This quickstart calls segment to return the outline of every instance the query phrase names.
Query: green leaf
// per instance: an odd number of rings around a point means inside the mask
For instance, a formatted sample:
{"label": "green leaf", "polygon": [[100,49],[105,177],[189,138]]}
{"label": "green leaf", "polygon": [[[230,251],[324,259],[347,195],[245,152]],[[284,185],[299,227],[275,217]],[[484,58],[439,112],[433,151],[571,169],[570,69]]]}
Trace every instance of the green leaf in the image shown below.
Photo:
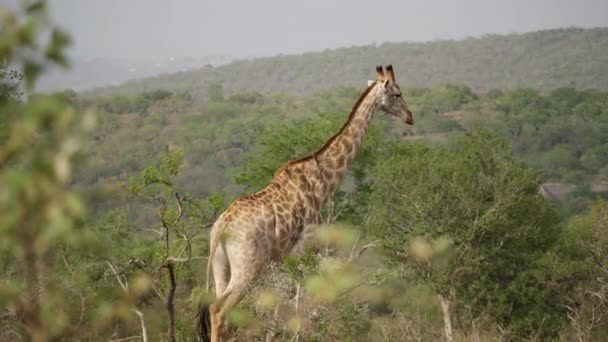
{"label": "green leaf", "polygon": [[34,44],[36,36],[37,28],[36,22],[31,21],[20,27],[20,28],[17,34],[18,40],[17,40],[19,45],[27,46],[31,46]]}
{"label": "green leaf", "polygon": [[38,14],[46,10],[46,1],[34,1],[34,2],[26,6],[25,10],[27,14],[32,15]]}
{"label": "green leaf", "polygon": [[41,65],[35,62],[30,60],[26,60],[23,65],[23,69],[25,81],[27,89],[32,90],[40,74],[42,73],[43,69]]}

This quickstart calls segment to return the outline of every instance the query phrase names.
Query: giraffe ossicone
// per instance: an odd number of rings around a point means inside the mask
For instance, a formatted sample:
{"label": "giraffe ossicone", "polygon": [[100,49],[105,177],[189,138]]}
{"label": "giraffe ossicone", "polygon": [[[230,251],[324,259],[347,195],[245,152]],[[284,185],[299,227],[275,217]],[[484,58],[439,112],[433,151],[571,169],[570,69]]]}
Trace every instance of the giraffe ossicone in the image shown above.
{"label": "giraffe ossicone", "polygon": [[305,157],[288,162],[278,169],[269,184],[261,191],[234,201],[228,209],[219,216],[210,233],[210,254],[207,267],[207,291],[212,271],[215,284],[216,301],[209,307],[211,330],[211,342],[222,341],[221,333],[226,313],[241,300],[249,286],[272,260],[277,260],[288,254],[302,249],[305,242],[313,236],[314,230],[320,223],[320,210],[342,181],[360,146],[375,112],[380,111],[396,117],[408,124],[413,124],[413,117],[395,80],[393,68],[390,64],[385,70],[380,66],[376,67],[377,80],[371,82],[356,102],[343,127],[317,151]]}

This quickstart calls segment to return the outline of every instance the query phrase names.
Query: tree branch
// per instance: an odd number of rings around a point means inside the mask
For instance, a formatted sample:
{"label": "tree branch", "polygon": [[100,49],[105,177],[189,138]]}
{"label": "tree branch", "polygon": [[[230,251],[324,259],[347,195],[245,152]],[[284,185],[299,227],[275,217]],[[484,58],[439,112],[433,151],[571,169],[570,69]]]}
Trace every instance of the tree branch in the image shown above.
{"label": "tree branch", "polygon": [[109,341],[111,342],[119,342],[131,340],[136,339],[142,338],[142,336],[136,335],[137,336],[132,336],[124,338],[119,339],[115,339]]}
{"label": "tree branch", "polygon": [[119,284],[123,290],[123,291],[127,292],[128,290],[128,283],[123,283],[123,281],[120,277],[120,275],[119,273],[113,264],[113,263],[108,260],[105,260],[106,263],[113,273]]}

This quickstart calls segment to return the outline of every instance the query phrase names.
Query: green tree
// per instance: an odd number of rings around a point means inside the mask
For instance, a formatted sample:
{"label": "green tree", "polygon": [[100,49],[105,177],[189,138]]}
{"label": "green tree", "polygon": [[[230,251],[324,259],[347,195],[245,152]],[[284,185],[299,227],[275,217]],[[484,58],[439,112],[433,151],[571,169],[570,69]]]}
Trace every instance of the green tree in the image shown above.
{"label": "green tree", "polygon": [[[23,77],[26,98],[21,100],[11,99],[0,103],[0,113],[12,113],[4,118],[6,134],[0,141],[0,256],[3,267],[0,285],[0,340],[13,340],[17,338],[34,341],[71,340],[78,338],[95,338],[95,331],[100,331],[124,316],[130,303],[138,301],[149,289],[149,277],[134,276],[130,287],[123,286],[123,293],[119,296],[89,292],[100,288],[93,284],[103,279],[95,264],[83,262],[91,255],[103,255],[103,251],[97,243],[93,231],[82,228],[86,213],[84,201],[72,185],[75,159],[87,134],[94,128],[95,120],[91,114],[83,114],[68,105],[68,97],[33,95],[32,91],[40,75],[52,65],[67,66],[63,52],[70,38],[58,28],[48,24],[45,1],[24,2],[23,12],[15,13],[2,9],[2,28],[0,32],[0,60],[15,66]],[[118,272],[109,275],[124,285]],[[77,267],[73,263],[74,259],[82,262]],[[146,336],[142,318],[142,335]]]}
{"label": "green tree", "polygon": [[[204,200],[198,200],[178,188],[175,183],[183,158],[183,153],[179,150],[167,152],[156,164],[146,167],[136,176],[130,177],[127,188],[131,196],[130,204],[139,210],[154,209],[158,228],[145,229],[155,234],[157,238],[154,243],[146,240],[141,232],[110,229],[110,231],[125,235],[118,237],[119,244],[112,254],[107,256],[114,262],[116,268],[127,274],[134,271],[143,271],[149,274],[157,293],[164,293],[158,296],[166,303],[168,325],[166,334],[157,333],[170,341],[175,341],[177,332],[185,337],[194,334],[192,325],[183,324],[180,318],[193,313],[188,309],[197,309],[199,306],[175,305],[176,301],[183,299],[175,297],[179,286],[195,277],[195,270],[200,267],[207,251],[207,239],[200,237],[203,230],[210,227],[224,205],[223,196],[215,193]],[[158,273],[160,269],[167,269],[167,277],[159,279]],[[158,331],[158,327],[153,327],[151,331]],[[185,327],[178,332],[178,326]],[[138,270],[131,265],[137,265]]]}
{"label": "green tree", "polygon": [[559,332],[560,310],[556,307],[554,293],[544,290],[543,279],[534,272],[539,270],[536,262],[543,252],[552,246],[556,238],[556,216],[538,192],[539,182],[534,172],[515,159],[507,145],[484,131],[477,131],[456,140],[452,147],[432,148],[417,144],[396,144],[378,167],[372,197],[370,231],[381,240],[382,250],[393,264],[427,284],[441,298],[447,335],[455,317],[462,332],[466,334],[471,327],[465,323],[489,317],[513,337],[524,337],[540,331],[542,336],[554,336]]}
{"label": "green tree", "polygon": [[608,202],[601,200],[595,203],[584,213],[570,219],[560,235],[559,242],[554,249],[547,254],[543,261],[546,268],[551,270],[552,281],[560,290],[560,303],[568,312],[567,316],[570,322],[566,337],[573,340],[584,341],[602,340],[608,330],[608,237],[606,233],[608,229]]}
{"label": "green tree", "polygon": [[[80,198],[68,185],[71,178],[72,161],[79,148],[83,127],[91,128],[92,118],[83,116],[53,97],[36,96],[24,101],[14,101],[16,89],[3,87],[3,96],[13,97],[13,101],[0,101],[0,110],[7,134],[0,142],[0,253],[4,267],[3,280],[0,284],[0,310],[3,316],[0,339],[9,339],[9,334],[24,335],[32,341],[46,341],[54,339],[68,339],[78,333],[77,319],[71,307],[73,294],[65,284],[64,279],[55,272],[57,268],[55,262],[62,247],[80,245],[86,242],[86,231],[82,230],[79,223],[84,214],[84,207]],[[16,65],[25,82],[25,90],[29,95],[41,73],[51,65],[66,65],[63,51],[70,39],[57,27],[45,25],[45,1],[30,2],[18,15],[3,8],[0,36],[0,59],[7,65]],[[50,40],[40,43],[41,31],[50,33]],[[5,113],[13,114],[4,118]]]}
{"label": "green tree", "polygon": [[220,102],[224,101],[224,92],[223,87],[221,83],[214,83],[209,86],[208,91],[208,98],[210,102]]}
{"label": "green tree", "polygon": [[580,93],[574,88],[565,87],[555,89],[550,93],[549,98],[550,99],[554,109],[558,115],[567,115],[571,114],[572,110],[578,105],[582,97]]}

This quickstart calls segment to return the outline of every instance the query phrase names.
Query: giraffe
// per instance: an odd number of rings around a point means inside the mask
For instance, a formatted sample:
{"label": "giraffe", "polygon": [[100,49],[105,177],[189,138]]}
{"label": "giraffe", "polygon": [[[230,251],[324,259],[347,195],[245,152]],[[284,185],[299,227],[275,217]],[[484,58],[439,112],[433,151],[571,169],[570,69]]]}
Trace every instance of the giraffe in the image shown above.
{"label": "giraffe", "polygon": [[207,339],[205,316],[210,314],[211,342],[221,342],[225,314],[241,300],[249,286],[272,260],[276,260],[290,253],[301,253],[307,240],[311,238],[315,229],[320,223],[320,209],[340,184],[353,160],[375,112],[379,110],[402,120],[409,125],[413,125],[413,117],[395,80],[392,65],[388,65],[385,72],[381,66],[376,67],[377,80],[368,82],[368,86],[356,102],[345,124],[317,151],[305,157],[288,162],[279,168],[270,182],[263,190],[235,201],[219,217],[212,227],[210,235],[210,253],[207,266],[207,291],[212,270],[215,284],[216,301],[201,312],[201,338]]}

